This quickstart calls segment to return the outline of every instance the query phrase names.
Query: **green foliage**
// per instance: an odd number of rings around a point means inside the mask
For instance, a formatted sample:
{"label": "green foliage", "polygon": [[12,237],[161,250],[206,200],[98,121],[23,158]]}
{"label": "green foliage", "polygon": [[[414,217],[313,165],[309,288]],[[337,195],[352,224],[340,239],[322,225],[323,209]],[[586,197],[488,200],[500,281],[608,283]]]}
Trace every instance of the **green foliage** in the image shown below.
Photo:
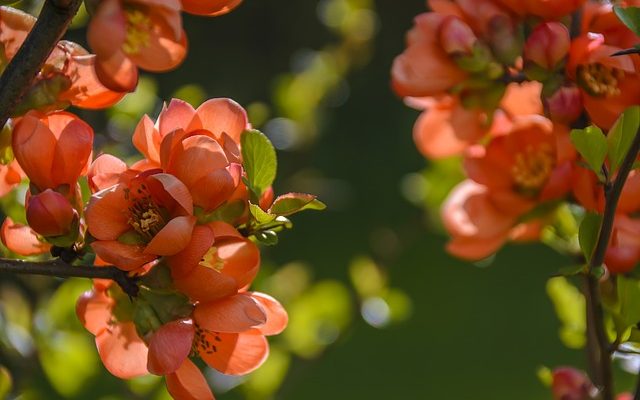
{"label": "green foliage", "polygon": [[634,106],[625,110],[616,121],[607,136],[609,165],[611,174],[615,173],[619,167],[627,153],[636,134],[640,125],[640,106]]}
{"label": "green foliage", "polygon": [[613,310],[614,325],[619,336],[624,334],[626,330],[640,321],[640,281],[620,275],[617,278],[617,306]]}
{"label": "green foliage", "polygon": [[567,347],[578,349],[584,347],[586,340],[586,305],[584,295],[564,277],[553,277],[547,283],[547,293],[553,303],[557,316],[561,323],[561,326],[559,334],[562,341]]}
{"label": "green foliage", "polygon": [[275,150],[268,138],[261,132],[257,130],[246,130],[241,137],[242,155],[244,167],[247,175],[246,183],[252,195],[253,202],[257,204],[263,192],[273,183],[275,178],[277,169],[277,160]]}
{"label": "green foliage", "polygon": [[640,36],[640,7],[626,7],[624,8],[616,6],[614,8],[614,12],[623,23],[631,30],[636,34]]}
{"label": "green foliage", "polygon": [[56,391],[65,396],[73,396],[80,393],[89,379],[97,373],[99,364],[92,337],[84,332],[75,315],[75,302],[79,295],[90,287],[90,281],[83,279],[69,279],[62,284],[39,312],[37,317],[39,321],[36,339],[39,351],[38,353],[43,370],[45,374]]}
{"label": "green foliage", "polygon": [[601,176],[601,169],[607,155],[608,149],[607,139],[601,129],[592,125],[584,129],[573,129],[570,134],[571,141],[582,156],[590,168],[599,176]]}
{"label": "green foliage", "polygon": [[284,380],[291,363],[291,356],[286,350],[277,345],[270,346],[269,357],[261,367],[250,375],[243,387],[248,399],[262,400],[271,397],[278,389]]}
{"label": "green foliage", "polygon": [[586,213],[580,225],[579,232],[579,241],[580,247],[586,259],[590,260],[592,256],[598,237],[599,230],[602,219],[601,215],[593,213]]}
{"label": "green foliage", "polygon": [[249,205],[251,215],[258,224],[266,224],[271,222],[275,220],[276,215],[268,212],[263,211],[261,207],[255,204],[251,203]]}
{"label": "green foliage", "polygon": [[8,369],[0,365],[0,399],[6,398],[11,390],[13,384],[12,382],[12,378]]}
{"label": "green foliage", "polygon": [[322,210],[326,209],[326,205],[320,201],[316,199],[316,196],[302,193],[290,193],[276,197],[269,211],[269,212],[277,215],[286,216],[305,210]]}

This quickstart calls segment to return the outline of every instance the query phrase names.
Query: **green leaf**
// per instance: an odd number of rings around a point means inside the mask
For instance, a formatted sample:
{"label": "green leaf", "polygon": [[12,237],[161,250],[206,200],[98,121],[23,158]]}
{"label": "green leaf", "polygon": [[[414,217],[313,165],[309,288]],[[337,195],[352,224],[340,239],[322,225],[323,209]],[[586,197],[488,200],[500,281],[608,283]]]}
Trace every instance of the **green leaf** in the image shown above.
{"label": "green leaf", "polygon": [[307,209],[314,210],[322,210],[326,209],[326,205],[320,201],[316,199],[316,196],[302,193],[289,193],[277,197],[269,210],[270,213],[283,216],[287,216]]}
{"label": "green leaf", "polygon": [[601,129],[593,125],[583,129],[576,129],[572,130],[570,135],[571,141],[592,170],[597,174],[601,174],[601,169],[607,154],[608,149],[607,144],[607,140]]}
{"label": "green leaf", "polygon": [[614,6],[614,12],[623,23],[632,31],[636,34],[640,36],[640,7],[625,7],[625,8]]}
{"label": "green leaf", "polygon": [[561,341],[568,347],[573,348],[582,348],[586,342],[586,305],[584,295],[564,277],[555,277],[548,280],[546,288],[549,296],[553,303],[557,316],[561,323],[560,334]]}
{"label": "green leaf", "polygon": [[275,150],[268,138],[261,132],[257,130],[246,130],[241,137],[241,142],[243,162],[247,177],[246,182],[254,197],[252,200],[257,203],[264,190],[271,186],[275,178],[277,169],[277,160]]}
{"label": "green leaf", "polygon": [[580,247],[586,259],[590,260],[596,244],[599,230],[602,219],[601,215],[593,213],[586,213],[580,225],[579,232],[579,241]]}
{"label": "green leaf", "polygon": [[608,147],[608,152],[611,174],[615,173],[625,157],[640,126],[640,106],[634,106],[626,109],[616,121],[610,130],[607,137]]}
{"label": "green leaf", "polygon": [[12,387],[12,378],[8,370],[4,367],[0,365],[0,399],[7,398],[10,391]]}
{"label": "green leaf", "polygon": [[209,213],[205,212],[201,207],[194,207],[194,214],[198,220],[198,224],[206,224],[213,221],[223,221],[232,224],[239,218],[242,216],[245,210],[245,201],[239,199],[225,203]]}
{"label": "green leaf", "polygon": [[266,224],[271,222],[276,219],[276,215],[270,213],[263,210],[259,206],[252,203],[249,203],[250,212],[253,217],[259,225]]}
{"label": "green leaf", "polygon": [[620,274],[617,279],[617,290],[619,305],[619,309],[616,320],[616,328],[618,332],[623,332],[628,328],[634,325],[640,321],[640,284],[639,280],[627,278]]}
{"label": "green leaf", "polygon": [[572,265],[563,267],[559,269],[558,274],[564,276],[571,276],[579,274],[585,271],[585,265],[583,264],[575,264],[577,265]]}

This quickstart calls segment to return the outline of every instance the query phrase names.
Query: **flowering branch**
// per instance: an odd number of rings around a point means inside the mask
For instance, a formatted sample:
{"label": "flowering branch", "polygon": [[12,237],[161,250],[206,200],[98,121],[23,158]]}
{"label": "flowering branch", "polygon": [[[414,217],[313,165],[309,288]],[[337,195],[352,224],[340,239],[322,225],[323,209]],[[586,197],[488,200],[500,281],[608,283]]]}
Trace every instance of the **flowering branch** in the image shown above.
{"label": "flowering branch", "polygon": [[109,279],[114,281],[131,297],[135,297],[139,290],[134,277],[130,277],[127,272],[119,269],[113,266],[98,267],[82,266],[73,266],[59,259],[54,259],[49,261],[35,262],[21,260],[5,259],[0,259],[0,272],[6,272],[18,274],[26,274],[35,275],[54,276],[62,278],[77,277],[88,278]]}
{"label": "flowering branch", "polygon": [[627,178],[640,151],[640,132],[637,133],[621,165],[618,173],[614,181],[605,185],[605,209],[593,255],[589,261],[586,279],[587,311],[587,320],[592,329],[593,335],[597,349],[596,357],[599,361],[599,366],[594,374],[594,382],[601,387],[603,400],[613,400],[613,381],[609,345],[604,326],[603,313],[598,286],[598,279],[593,273],[594,269],[600,267],[603,263],[612,232],[615,215],[619,199]]}
{"label": "flowering branch", "polygon": [[41,69],[47,58],[66,31],[72,19],[78,10],[83,0],[47,0],[44,4],[36,23],[18,52],[7,66],[0,78],[0,128],[3,127]]}

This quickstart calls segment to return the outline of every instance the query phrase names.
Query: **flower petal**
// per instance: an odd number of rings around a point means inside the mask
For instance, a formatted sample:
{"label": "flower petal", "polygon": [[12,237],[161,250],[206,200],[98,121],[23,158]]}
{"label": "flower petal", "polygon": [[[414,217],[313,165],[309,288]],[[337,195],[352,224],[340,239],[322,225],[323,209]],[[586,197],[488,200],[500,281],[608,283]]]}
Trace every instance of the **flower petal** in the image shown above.
{"label": "flower petal", "polygon": [[199,326],[204,329],[216,332],[222,332],[239,333],[261,325],[265,323],[267,317],[264,308],[248,294],[241,293],[236,295],[223,298],[219,300],[215,301],[197,304],[194,310],[194,318]]}
{"label": "flower petal", "polygon": [[157,375],[165,375],[176,372],[189,355],[192,348],[195,330],[191,320],[176,320],[163,325],[152,335],[149,341],[149,350],[147,367],[150,372]]}
{"label": "flower petal", "polygon": [[212,247],[214,240],[214,234],[208,226],[199,225],[194,227],[189,244],[180,252],[166,259],[171,269],[171,273],[174,280],[182,279],[198,266],[203,256]]}
{"label": "flower petal", "polygon": [[148,350],[146,345],[142,339],[137,334],[135,326],[132,322],[113,324],[109,329],[103,330],[100,334],[96,336],[96,343],[100,357],[105,367],[115,376],[124,379],[128,379],[139,376],[146,375],[148,372],[146,367],[148,354]]}
{"label": "flower petal", "polygon": [[282,305],[272,297],[263,293],[255,292],[251,293],[252,298],[261,304],[266,312],[267,317],[267,321],[264,325],[259,327],[258,330],[264,335],[270,336],[271,335],[276,335],[282,332],[286,327],[288,323],[288,314]]}
{"label": "flower petal", "polygon": [[269,351],[269,345],[264,335],[254,329],[240,334],[228,333],[217,333],[205,331],[201,334],[202,341],[198,348],[200,357],[211,367],[222,373],[230,375],[242,375],[247,374],[257,369],[267,359]]}
{"label": "flower petal", "polygon": [[192,216],[181,216],[172,219],[155,235],[144,251],[147,254],[154,254],[164,256],[174,255],[182,250],[189,244],[194,227],[196,222],[196,218]]}
{"label": "flower petal", "polygon": [[100,240],[115,240],[131,228],[127,211],[129,206],[125,196],[125,185],[119,184],[102,190],[96,193],[92,196],[86,209],[85,216],[88,229],[90,234],[94,237]]}
{"label": "flower petal", "polygon": [[78,299],[76,305],[76,315],[85,328],[94,335],[98,335],[104,330],[108,328],[113,317],[111,312],[114,305],[114,300],[106,295],[104,291],[94,289],[83,293]]}
{"label": "flower petal", "polygon": [[185,400],[214,400],[214,397],[204,377],[196,365],[188,359],[185,359],[183,363],[178,370],[174,373],[166,376],[166,384],[168,391],[174,399]]}
{"label": "flower petal", "polygon": [[98,256],[106,262],[119,268],[126,271],[132,271],[151,261],[155,260],[156,255],[143,253],[143,248],[140,246],[132,245],[128,245],[114,240],[110,241],[103,241],[102,240],[91,243],[91,247]]}
{"label": "flower petal", "polygon": [[35,231],[28,226],[15,223],[11,218],[7,217],[3,222],[0,231],[0,236],[4,245],[10,250],[15,253],[26,256],[36,255],[45,253],[49,251],[52,245],[40,241]]}
{"label": "flower petal", "polygon": [[217,138],[220,138],[224,132],[233,139],[236,143],[239,143],[242,132],[248,128],[248,118],[245,110],[236,102],[227,98],[215,98],[207,101],[201,104],[196,111],[197,118],[194,119],[191,125],[187,130],[204,129],[210,132]]}

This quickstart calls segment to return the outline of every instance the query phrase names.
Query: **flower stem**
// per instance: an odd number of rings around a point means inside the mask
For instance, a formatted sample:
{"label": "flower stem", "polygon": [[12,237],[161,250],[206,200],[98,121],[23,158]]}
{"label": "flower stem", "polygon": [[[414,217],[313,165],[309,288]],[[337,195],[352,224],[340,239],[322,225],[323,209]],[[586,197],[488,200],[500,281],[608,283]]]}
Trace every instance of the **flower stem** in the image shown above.
{"label": "flower stem", "polygon": [[0,77],[0,128],[4,126],[21,99],[28,90],[50,54],[66,31],[72,19],[78,10],[83,0],[46,0],[34,26],[17,53],[10,62]]}
{"label": "flower stem", "polygon": [[612,184],[605,187],[605,208],[603,218],[599,230],[598,237],[593,254],[589,261],[586,279],[587,313],[588,332],[593,333],[588,335],[589,340],[588,351],[595,356],[598,361],[593,378],[595,384],[601,388],[603,400],[613,400],[614,396],[610,346],[604,327],[603,312],[598,285],[598,279],[593,274],[594,269],[600,267],[603,263],[612,232],[617,206],[623,188],[640,150],[640,132],[637,132],[629,149]]}
{"label": "flower stem", "polygon": [[52,276],[63,278],[76,277],[106,279],[114,280],[122,289],[126,293],[131,297],[135,297],[139,290],[135,277],[129,276],[127,272],[119,269],[114,266],[97,267],[87,266],[74,266],[66,263],[59,259],[54,259],[49,261],[35,262],[21,260],[5,259],[0,259],[0,272],[5,272],[21,274]]}

